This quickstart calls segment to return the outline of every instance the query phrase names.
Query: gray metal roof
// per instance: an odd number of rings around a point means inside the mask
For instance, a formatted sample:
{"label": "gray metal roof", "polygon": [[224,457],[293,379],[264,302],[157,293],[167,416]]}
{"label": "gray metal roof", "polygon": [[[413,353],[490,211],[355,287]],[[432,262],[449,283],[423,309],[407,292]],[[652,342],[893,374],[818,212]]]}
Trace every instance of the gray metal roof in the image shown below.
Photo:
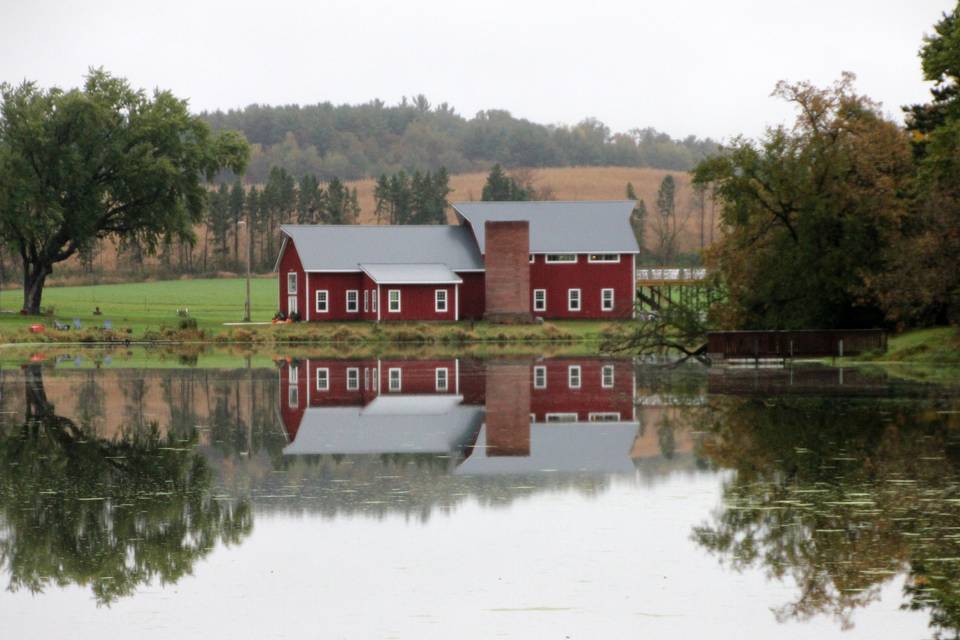
{"label": "gray metal roof", "polygon": [[463,397],[452,395],[400,395],[378,397],[365,407],[310,407],[305,411],[294,441],[284,448],[283,455],[324,454],[444,453],[450,453],[472,443],[483,419],[483,407],[461,404]]}
{"label": "gray metal roof", "polygon": [[452,204],[455,211],[473,227],[481,253],[485,253],[484,222],[489,221],[530,221],[530,252],[535,253],[589,253],[593,252],[638,253],[638,246],[629,221],[630,215],[636,203],[630,200],[618,201],[546,201],[524,202],[462,202]]}
{"label": "gray metal roof", "polygon": [[422,264],[427,263],[445,264],[450,270],[479,270],[485,267],[469,228],[457,225],[281,225],[281,231],[293,240],[305,270],[310,271],[345,270],[360,270],[360,263]]}
{"label": "gray metal roof", "polygon": [[373,281],[379,284],[450,284],[461,283],[462,279],[444,264],[379,264],[361,263],[360,267]]}

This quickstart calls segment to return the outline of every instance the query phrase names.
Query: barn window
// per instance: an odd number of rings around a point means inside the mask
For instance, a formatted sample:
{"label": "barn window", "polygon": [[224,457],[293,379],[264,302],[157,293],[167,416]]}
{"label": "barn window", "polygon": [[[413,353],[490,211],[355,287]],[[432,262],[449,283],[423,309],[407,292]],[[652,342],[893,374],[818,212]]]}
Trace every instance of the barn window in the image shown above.
{"label": "barn window", "polygon": [[565,263],[569,264],[576,263],[578,258],[577,254],[546,254],[546,263]]}
{"label": "barn window", "polygon": [[315,296],[315,308],[317,313],[325,313],[329,311],[329,294],[328,290],[317,290]]}
{"label": "barn window", "polygon": [[581,310],[581,290],[577,288],[568,289],[568,311],[577,312]]}
{"label": "barn window", "polygon": [[578,365],[572,365],[568,367],[568,387],[572,389],[579,389],[581,386],[581,367]]}
{"label": "barn window", "polygon": [[546,304],[547,294],[546,289],[533,289],[533,310],[539,312],[546,312]]}
{"label": "barn window", "polygon": [[535,366],[534,368],[533,385],[535,389],[547,389],[547,371],[545,366]]}
{"label": "barn window", "polygon": [[602,367],[601,374],[601,387],[608,389],[614,387],[614,365],[606,365]]}
{"label": "barn window", "polygon": [[435,289],[435,311],[439,313],[443,313],[447,311],[447,289]]}
{"label": "barn window", "polygon": [[610,288],[601,289],[601,307],[602,311],[612,311],[614,308],[614,289]]}
{"label": "barn window", "polygon": [[347,368],[346,373],[346,389],[349,391],[355,391],[359,389],[359,368]]}
{"label": "barn window", "polygon": [[359,308],[359,290],[346,290],[346,312],[353,313],[358,312]]}
{"label": "barn window", "polygon": [[588,258],[588,262],[593,263],[620,263],[620,254],[589,254]]}
{"label": "barn window", "polygon": [[448,389],[448,369],[444,367],[435,368],[435,389],[439,392],[446,392]]}
{"label": "barn window", "polygon": [[552,423],[575,422],[578,420],[578,414],[574,412],[556,412],[554,413],[546,413],[545,418],[545,422]]}
{"label": "barn window", "polygon": [[399,313],[401,310],[401,291],[395,289],[393,290],[388,290],[388,311],[392,313]]}
{"label": "barn window", "polygon": [[621,418],[621,414],[618,412],[590,412],[588,415],[588,422],[618,422]]}
{"label": "barn window", "polygon": [[298,408],[299,404],[298,387],[294,386],[290,386],[288,389],[288,407],[292,409]]}
{"label": "barn window", "polygon": [[297,294],[297,282],[298,278],[296,272],[289,272],[287,275],[287,293],[291,295]]}
{"label": "barn window", "polygon": [[316,387],[317,391],[328,391],[330,387],[330,383],[329,368],[318,368],[316,374]]}
{"label": "barn window", "polygon": [[365,289],[364,291],[364,295],[363,310],[366,314],[369,310],[369,303],[370,291]]}
{"label": "barn window", "polygon": [[392,392],[399,392],[402,388],[402,372],[400,368],[390,368],[388,371],[388,390]]}

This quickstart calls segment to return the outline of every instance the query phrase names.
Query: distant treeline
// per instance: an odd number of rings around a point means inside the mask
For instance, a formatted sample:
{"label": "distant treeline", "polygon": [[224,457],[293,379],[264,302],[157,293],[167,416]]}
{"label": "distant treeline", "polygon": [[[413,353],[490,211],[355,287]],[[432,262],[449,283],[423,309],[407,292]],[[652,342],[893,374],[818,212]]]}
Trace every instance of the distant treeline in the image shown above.
{"label": "distant treeline", "polygon": [[265,183],[271,167],[281,167],[295,177],[313,173],[323,180],[373,177],[402,170],[438,171],[441,167],[452,173],[488,170],[494,162],[511,167],[603,166],[639,166],[673,170],[690,170],[700,159],[717,151],[716,141],[689,136],[679,141],[650,127],[617,134],[601,122],[589,118],[573,126],[542,125],[518,118],[503,110],[483,110],[468,120],[446,103],[433,107],[423,95],[389,106],[379,99],[361,105],[334,105],[328,102],[308,106],[290,105],[283,106],[251,105],[241,110],[205,112],[200,115],[215,129],[235,129],[244,133],[254,149],[245,180],[249,183]]}

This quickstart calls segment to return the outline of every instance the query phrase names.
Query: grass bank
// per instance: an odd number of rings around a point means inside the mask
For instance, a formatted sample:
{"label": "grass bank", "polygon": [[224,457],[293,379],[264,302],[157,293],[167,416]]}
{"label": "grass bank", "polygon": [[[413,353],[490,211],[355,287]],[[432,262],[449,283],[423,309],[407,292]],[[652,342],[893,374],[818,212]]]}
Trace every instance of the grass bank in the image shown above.
{"label": "grass bank", "polygon": [[[365,322],[268,324],[276,310],[277,289],[275,278],[258,278],[251,281],[252,324],[239,326],[225,324],[238,322],[242,316],[246,282],[242,278],[188,279],[168,281],[47,288],[44,293],[44,305],[49,311],[47,315],[36,317],[23,316],[9,311],[0,313],[0,342],[7,344],[137,342],[164,343],[239,343],[289,345],[301,343],[349,345],[382,350],[387,345],[433,345],[451,347],[473,344],[528,343],[534,345],[560,345],[594,343],[611,323],[598,321],[560,321],[529,325],[497,325],[484,322],[438,323],[396,322],[377,324]],[[0,308],[20,308],[18,292],[6,291],[0,300]],[[35,324],[43,325],[43,332],[32,333],[30,327]],[[69,330],[56,330],[56,324],[71,325]]]}

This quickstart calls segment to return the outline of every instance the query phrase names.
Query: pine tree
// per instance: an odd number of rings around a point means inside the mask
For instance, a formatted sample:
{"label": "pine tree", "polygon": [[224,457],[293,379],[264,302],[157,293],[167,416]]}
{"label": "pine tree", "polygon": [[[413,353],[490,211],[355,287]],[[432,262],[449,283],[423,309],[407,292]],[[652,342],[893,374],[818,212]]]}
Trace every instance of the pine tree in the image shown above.
{"label": "pine tree", "polygon": [[244,214],[245,191],[239,178],[234,183],[231,189],[229,199],[229,213],[233,227],[234,245],[233,249],[235,262],[239,261],[239,224]]}

